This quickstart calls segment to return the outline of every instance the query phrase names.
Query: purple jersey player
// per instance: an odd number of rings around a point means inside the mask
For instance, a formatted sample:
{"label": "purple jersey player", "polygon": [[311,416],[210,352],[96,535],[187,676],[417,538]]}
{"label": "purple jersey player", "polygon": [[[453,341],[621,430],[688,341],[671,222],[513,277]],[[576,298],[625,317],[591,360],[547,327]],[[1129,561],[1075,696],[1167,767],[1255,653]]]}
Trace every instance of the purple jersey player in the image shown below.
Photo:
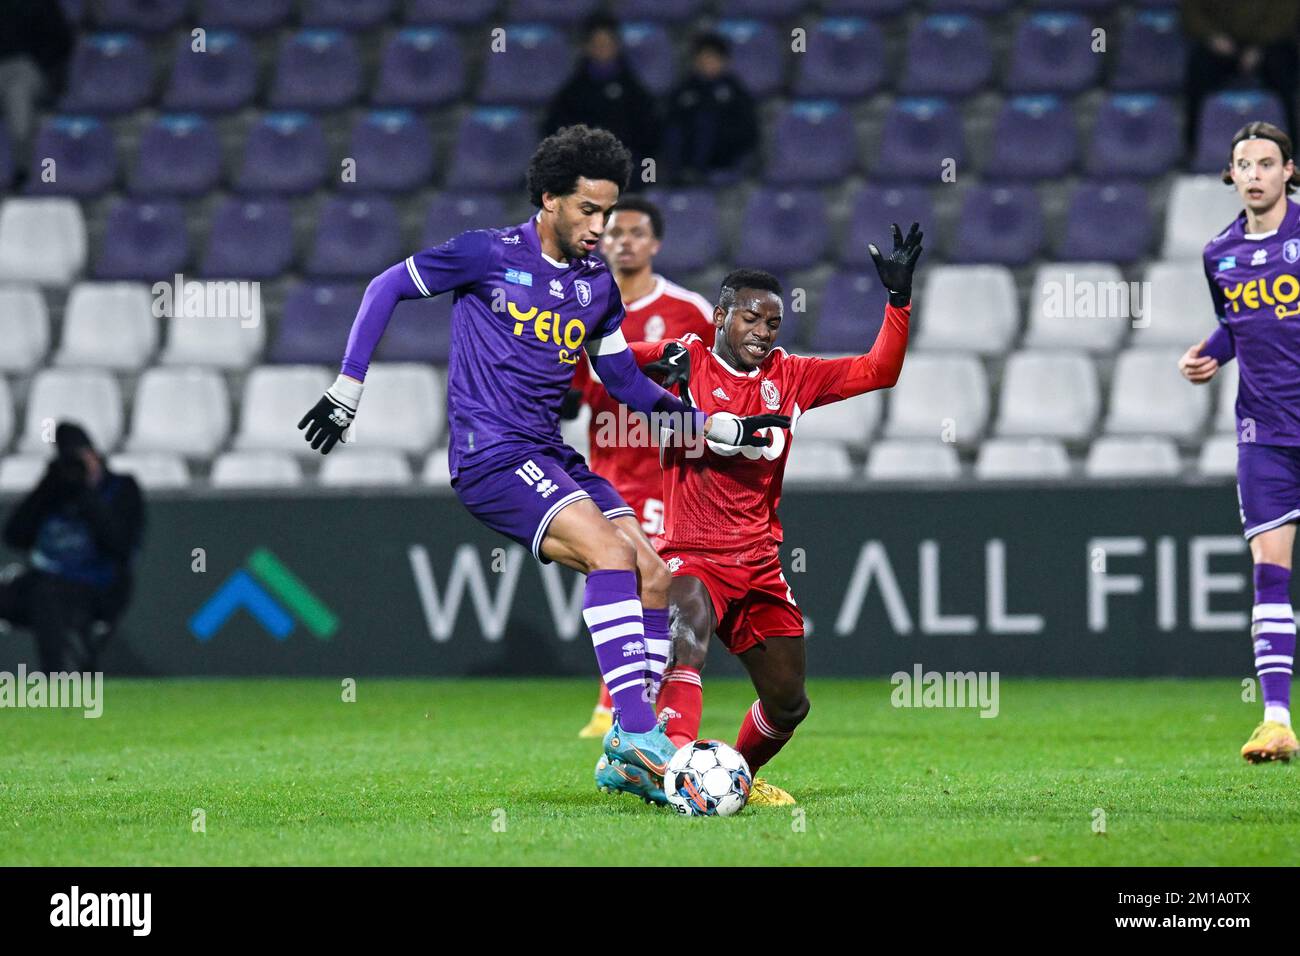
{"label": "purple jersey player", "polygon": [[[369,360],[399,300],[453,293],[448,397],[452,486],[464,505],[479,521],[525,546],[541,561],[556,561],[587,574],[583,615],[592,636],[599,668],[614,700],[616,719],[604,742],[607,767],[642,767],[657,782],[675,748],[655,722],[652,690],[665,665],[669,649],[667,596],[670,574],[638,526],[638,520],[608,482],[591,472],[581,455],[562,442],[558,413],[583,348],[610,394],[636,411],[672,415],[682,433],[702,430],[708,438],[732,445],[765,445],[769,439],[757,432],[772,422],[696,412],[641,374],[619,328],[625,314],[618,290],[604,262],[594,254],[608,217],[631,173],[629,151],[609,132],[573,125],[543,140],[529,164],[527,184],[537,215],[516,227],[467,232],[396,264],[370,282],[354,322],[337,381],[299,423],[313,447],[327,454],[338,440],[348,441]],[[634,771],[617,778],[644,781],[645,775]],[[649,797],[652,787],[622,787]]]}
{"label": "purple jersey player", "polygon": [[1240,381],[1236,403],[1238,450],[1238,492],[1242,520],[1254,563],[1255,602],[1251,621],[1255,660],[1265,706],[1264,719],[1241,752],[1248,761],[1287,760],[1300,748],[1290,723],[1289,702],[1296,630],[1289,589],[1296,520],[1300,519],[1300,265],[1300,207],[1287,198],[1299,183],[1289,137],[1272,123],[1251,122],[1235,134],[1223,180],[1236,186],[1245,210],[1204,248],[1204,265],[1220,326],[1206,340],[1191,347],[1180,360],[1180,371],[1193,383],[1206,384],[1224,362],[1237,358]]}

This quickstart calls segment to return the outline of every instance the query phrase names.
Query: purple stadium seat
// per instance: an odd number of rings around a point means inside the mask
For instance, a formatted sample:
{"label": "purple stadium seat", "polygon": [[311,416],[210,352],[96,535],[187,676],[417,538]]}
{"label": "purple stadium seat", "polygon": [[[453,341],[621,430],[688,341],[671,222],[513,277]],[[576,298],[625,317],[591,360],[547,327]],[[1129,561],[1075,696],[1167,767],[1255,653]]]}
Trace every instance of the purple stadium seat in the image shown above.
{"label": "purple stadium seat", "polygon": [[199,196],[216,188],[221,176],[221,147],[215,128],[198,114],[164,114],[144,130],[140,138],[135,165],[131,172],[129,187],[132,193],[139,196]]}
{"label": "purple stadium seat", "polygon": [[491,191],[513,188],[522,181],[525,169],[537,142],[535,123],[525,114],[514,107],[477,108],[463,117],[457,133],[447,185],[460,189]]}
{"label": "purple stadium seat", "polygon": [[306,0],[302,14],[302,24],[308,27],[354,29],[366,29],[375,27],[383,23],[390,17],[395,0]]}
{"label": "purple stadium seat", "polygon": [[894,17],[908,9],[909,0],[824,0],[821,9],[826,16],[864,16],[876,18]]}
{"label": "purple stadium seat", "polygon": [[963,263],[993,263],[1011,266],[1027,265],[1038,255],[1043,245],[1044,230],[1041,206],[1037,192],[1032,187],[976,185],[968,188],[962,200],[960,218],[951,257],[953,261]]}
{"label": "purple stadium seat", "polygon": [[675,22],[690,19],[701,13],[705,0],[615,0],[612,12],[622,20],[649,20]]}
{"label": "purple stadium seat", "polygon": [[511,0],[508,12],[510,20],[516,22],[538,21],[570,25],[575,24],[596,12],[601,5],[600,0]]}
{"label": "purple stadium seat", "polygon": [[59,5],[62,11],[64,17],[70,25],[80,25],[86,19],[85,14],[86,0],[59,0]]}
{"label": "purple stadium seat", "polygon": [[427,108],[441,105],[459,97],[465,87],[465,69],[460,45],[452,33],[437,27],[404,28],[390,38],[383,49],[373,101],[377,106]]}
{"label": "purple stadium seat", "polygon": [[998,178],[1039,179],[1064,175],[1074,167],[1078,154],[1078,136],[1073,111],[1054,96],[1014,96],[1005,103],[996,121],[993,139],[993,147],[986,172]]}
{"label": "purple stadium seat", "polygon": [[1143,258],[1150,249],[1153,231],[1146,187],[1135,183],[1085,182],[1078,184],[1071,195],[1067,215],[1064,235],[1055,255],[1060,261],[1111,261],[1125,263]]}
{"label": "purple stadium seat", "polygon": [[352,198],[334,197],[326,203],[318,220],[313,247],[306,264],[306,271],[312,276],[327,277],[371,278],[403,258],[399,223],[396,211],[390,202],[381,198]]}
{"label": "purple stadium seat", "polygon": [[930,190],[927,186],[913,185],[900,186],[876,184],[867,184],[858,191],[851,203],[847,233],[838,258],[842,265],[869,269],[873,267],[867,244],[874,242],[878,248],[890,248],[890,223],[898,223],[905,233],[913,221],[918,222],[922,230],[936,236],[936,222]]}
{"label": "purple stadium seat", "polygon": [[676,75],[672,40],[664,27],[654,23],[633,23],[622,25],[620,30],[625,55],[631,68],[648,90],[657,95],[664,95],[672,86]]}
{"label": "purple stadium seat", "polygon": [[932,13],[961,13],[983,15],[990,15],[1004,13],[1012,7],[1014,0],[931,0],[929,8]]}
{"label": "purple stadium seat", "polygon": [[330,110],[346,106],[358,99],[361,88],[361,66],[356,44],[350,35],[339,30],[310,29],[284,35],[280,42],[269,100],[271,106],[280,109]]}
{"label": "purple stadium seat", "polygon": [[477,97],[478,102],[489,104],[535,105],[545,103],[556,93],[570,72],[573,54],[566,37],[556,28],[543,24],[516,25],[505,27],[505,50],[487,55],[482,84]]}
{"label": "purple stadium seat", "polygon": [[872,172],[876,179],[899,179],[933,181],[941,174],[945,159],[953,159],[960,165],[964,152],[964,139],[961,116],[951,105],[940,98],[908,98],[896,99],[886,118],[878,160]]}
{"label": "purple stadium seat", "polygon": [[[100,195],[111,188],[117,176],[118,161],[111,128],[96,118],[83,116],[55,116],[43,122],[33,145],[27,192],[34,195],[54,195],[89,197]],[[54,181],[44,181],[47,160],[53,160],[53,166],[48,167]]]}
{"label": "purple stadium seat", "polygon": [[325,182],[328,161],[324,136],[320,123],[305,113],[266,113],[250,132],[245,144],[241,167],[235,183],[238,191],[246,193],[305,193],[320,187]]}
{"label": "purple stadium seat", "polygon": [[1086,171],[1094,177],[1150,177],[1164,174],[1178,159],[1182,149],[1177,117],[1172,104],[1165,97],[1143,94],[1117,94],[1105,101],[1098,113],[1086,162]]}
{"label": "purple stadium seat", "polygon": [[800,96],[820,97],[860,98],[876,91],[885,83],[886,52],[884,36],[878,27],[865,18],[826,18],[814,24],[808,36],[807,52],[796,59],[795,93]]}
{"label": "purple stadium seat", "polygon": [[465,231],[487,228],[500,228],[508,224],[506,210],[500,197],[491,194],[475,195],[458,194],[440,194],[433,199],[428,210],[422,235],[422,242],[425,247],[435,246]]}
{"label": "purple stadium seat", "polygon": [[1011,65],[1006,81],[1006,88],[1011,92],[1032,93],[1045,92],[1076,93],[1096,83],[1102,56],[1092,50],[1092,25],[1080,15],[1067,13],[1044,13],[1032,16],[1023,21],[1017,31],[1011,54]]}
{"label": "purple stadium seat", "polygon": [[661,209],[664,219],[664,243],[659,254],[655,259],[655,268],[666,273],[677,275],[709,266],[723,256],[723,250],[716,193],[707,189],[654,190],[649,196]]}
{"label": "purple stadium seat", "polygon": [[150,282],[172,278],[177,272],[183,272],[189,261],[190,249],[183,208],[174,201],[148,201],[120,200],[113,205],[107,218],[103,239],[97,246],[99,253],[93,268],[94,277],[101,280],[133,280]]}
{"label": "purple stadium seat", "polygon": [[352,128],[349,156],[356,161],[356,181],[345,186],[361,191],[403,191],[421,188],[429,184],[433,170],[433,149],[429,129],[425,122],[408,110],[370,111],[357,117]]}
{"label": "purple stadium seat", "polygon": [[110,114],[129,111],[143,106],[150,99],[153,83],[153,64],[145,44],[137,37],[124,33],[105,33],[83,36],[78,40],[69,69],[67,93],[59,106],[63,111]]}
{"label": "purple stadium seat", "polygon": [[872,345],[883,322],[883,313],[888,296],[873,266],[865,269],[838,271],[832,274],[824,289],[810,344],[813,350],[819,352],[864,352]]}
{"label": "purple stadium seat", "polygon": [[973,93],[988,85],[992,77],[993,61],[989,36],[983,21],[966,15],[933,15],[921,20],[913,29],[908,40],[906,61],[901,89],[906,93],[963,96]]}
{"label": "purple stadium seat", "polygon": [[454,297],[450,294],[443,294],[435,297],[400,301],[375,352],[374,360],[388,362],[411,361],[446,364],[450,356],[451,311]]}
{"label": "purple stadium seat", "polygon": [[825,254],[828,243],[828,233],[825,204],[820,194],[816,190],[803,189],[784,191],[761,189],[752,192],[744,208],[738,249],[734,257],[738,264],[777,271],[787,271],[809,268],[820,263]]}
{"label": "purple stadium seat", "polygon": [[788,35],[780,34],[772,24],[752,19],[732,19],[719,21],[715,28],[730,42],[732,49],[732,67],[737,77],[755,97],[769,96],[784,83],[786,54],[789,50]]}
{"label": "purple stadium seat", "polygon": [[346,346],[351,327],[364,293],[364,285],[309,283],[295,286],[285,297],[282,316],[267,355],[268,362],[295,364],[334,364]]}
{"label": "purple stadium seat", "polygon": [[287,271],[293,263],[293,235],[289,203],[280,199],[253,200],[228,197],[216,211],[200,269],[203,275],[212,277],[273,278]]}
{"label": "purple stadium seat", "polygon": [[188,12],[191,0],[97,0],[87,6],[93,13],[96,24],[106,29],[148,33],[159,33],[171,30],[179,25]]}
{"label": "purple stadium seat", "polygon": [[202,0],[199,9],[198,23],[209,29],[217,28],[253,31],[269,30],[285,23],[293,11],[293,0],[260,0],[256,3],[250,3],[245,0]]}
{"label": "purple stadium seat", "polygon": [[422,25],[444,24],[449,25],[466,25],[483,22],[489,17],[495,14],[502,0],[458,0],[454,3],[449,3],[445,0],[406,0],[403,19],[408,23]]}
{"label": "purple stadium seat", "polygon": [[[1038,7],[1051,10],[1081,11],[1085,12],[1106,11],[1117,5],[1118,0],[1034,0],[1034,4]],[[1168,0],[1163,0],[1166,5]]]}
{"label": "purple stadium seat", "polygon": [[825,184],[837,182],[852,173],[858,154],[851,115],[832,100],[810,100],[793,102],[778,115],[771,131],[769,157],[765,179],[773,184]]}
{"label": "purple stadium seat", "polygon": [[1212,95],[1204,100],[1197,125],[1197,135],[1192,170],[1199,173],[1217,173],[1226,166],[1227,146],[1238,129],[1253,120],[1263,120],[1276,124],[1285,130],[1289,126],[1280,101],[1274,92],[1245,90],[1224,92]]}
{"label": "purple stadium seat", "polygon": [[1177,13],[1171,10],[1149,10],[1140,12],[1127,22],[1119,39],[1116,66],[1111,86],[1117,90],[1171,93],[1179,90],[1183,82],[1186,59],[1186,44],[1181,30]]}
{"label": "purple stadium seat", "polygon": [[721,0],[717,9],[718,15],[725,17],[750,17],[768,20],[776,20],[793,17],[803,13],[806,6],[805,0]]}
{"label": "purple stadium seat", "polygon": [[257,88],[258,66],[255,51],[245,38],[231,31],[211,30],[206,33],[206,51],[199,52],[192,49],[192,40],[188,34],[181,37],[176,46],[171,76],[164,95],[163,106],[170,110],[191,110],[207,112],[223,112],[236,110],[251,103]]}

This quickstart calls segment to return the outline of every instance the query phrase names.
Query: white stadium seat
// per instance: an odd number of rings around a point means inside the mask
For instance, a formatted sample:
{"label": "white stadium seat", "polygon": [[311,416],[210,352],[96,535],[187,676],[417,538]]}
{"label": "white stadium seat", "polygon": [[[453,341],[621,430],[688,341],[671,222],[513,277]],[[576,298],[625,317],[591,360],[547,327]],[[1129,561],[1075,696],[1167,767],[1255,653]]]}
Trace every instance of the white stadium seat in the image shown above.
{"label": "white stadium seat", "polygon": [[590,438],[589,425],[592,414],[590,406],[584,404],[580,408],[576,418],[561,422],[561,436],[564,442],[587,458],[590,452]]}
{"label": "white stadium seat", "polygon": [[1214,423],[1215,431],[1235,434],[1236,427],[1235,408],[1239,382],[1238,364],[1235,358],[1220,368],[1213,380],[1217,389],[1217,406]]}
{"label": "white stadium seat", "polygon": [[13,437],[15,420],[15,410],[12,396],[7,380],[0,375],[0,451],[8,447]]}
{"label": "white stadium seat", "polygon": [[421,481],[429,485],[450,487],[451,479],[448,460],[448,450],[445,446],[431,451],[427,457],[421,473]]}
{"label": "white stadium seat", "polygon": [[960,445],[970,445],[978,441],[987,423],[989,411],[989,388],[982,363],[975,356],[917,354],[907,357],[897,385],[891,390],[885,434],[888,438],[946,439],[951,437]]}
{"label": "white stadium seat", "polygon": [[214,460],[209,482],[215,487],[230,488],[255,488],[292,487],[302,484],[302,474],[300,464],[291,455],[274,452],[225,452]]}
{"label": "white stadium seat", "polygon": [[44,452],[53,442],[55,427],[60,420],[70,420],[84,427],[101,454],[115,449],[121,437],[123,420],[122,400],[117,380],[107,371],[95,369],[62,369],[48,368],[40,371],[34,377],[27,401],[24,433],[18,450],[35,453]]}
{"label": "white stadium seat", "polygon": [[884,398],[879,390],[803,411],[794,423],[794,432],[801,441],[841,441],[851,449],[864,449],[878,427],[883,412]]}
{"label": "white stadium seat", "polygon": [[373,363],[368,367],[363,397],[353,427],[356,433],[353,437],[357,447],[371,450],[394,449],[413,454],[421,454],[433,446],[441,433],[445,417],[445,383],[440,372],[429,365],[413,363]]}
{"label": "white stadium seat", "polygon": [[138,453],[124,452],[109,457],[109,465],[112,470],[132,475],[141,486],[147,490],[181,488],[190,485],[190,476],[183,459],[178,455],[161,452]]}
{"label": "white stadium seat", "polygon": [[1155,436],[1141,437],[1102,437],[1093,442],[1085,462],[1085,475],[1095,478],[1173,477],[1181,473],[1182,468],[1177,449],[1171,439]]}
{"label": "white stadium seat", "polygon": [[4,343],[0,351],[0,371],[17,372],[28,372],[41,362],[49,348],[50,324],[46,302],[39,288],[29,285],[0,285],[0,342]]}
{"label": "white stadium seat", "polygon": [[1242,210],[1242,201],[1232,186],[1224,185],[1217,175],[1184,175],[1176,178],[1170,192],[1166,212],[1162,258],[1201,261],[1205,244],[1228,227]]}
{"label": "white stadium seat", "polygon": [[1019,309],[1014,279],[1010,270],[1000,265],[941,265],[929,269],[919,303],[917,347],[923,349],[945,349],[984,354],[999,354],[1007,349],[1019,328]]}
{"label": "white stadium seat", "polygon": [[87,253],[86,228],[80,205],[76,200],[65,198],[9,198],[0,203],[0,281],[15,280],[36,282],[45,285],[61,286],[69,283],[84,269]]}
{"label": "white stadium seat", "polygon": [[218,451],[230,432],[230,402],[224,378],[213,369],[152,367],[141,376],[135,395],[131,431],[125,448],[133,452],[170,452],[193,457],[207,457]]}
{"label": "white stadium seat", "polygon": [[855,471],[847,451],[843,444],[831,441],[807,441],[801,436],[799,441],[793,443],[788,456],[785,473],[785,483],[792,483],[824,481],[847,481],[855,476]]}
{"label": "white stadium seat", "polygon": [[1155,262],[1149,267],[1146,274],[1146,312],[1129,341],[1130,347],[1179,347],[1182,351],[1210,335],[1218,325],[1212,301],[1201,265],[1196,262]]}
{"label": "white stadium seat", "polygon": [[[184,310],[173,302],[172,317],[164,315],[162,320],[167,341],[159,360],[167,365],[207,365],[241,370],[255,363],[261,354],[265,341],[265,325],[260,296],[239,296],[235,280],[218,280],[204,284],[204,307],[211,314],[193,315],[187,305]],[[245,306],[250,314],[248,318],[242,317],[240,312]]]}
{"label": "white stadium seat", "polygon": [[1109,263],[1054,263],[1041,266],[1036,271],[1028,308],[1028,328],[1024,345],[1036,349],[1080,349],[1092,352],[1110,352],[1117,348],[1131,322],[1130,286],[1125,283],[1118,267]]}
{"label": "white stadium seat", "polygon": [[302,416],[316,404],[335,378],[321,366],[292,365],[288,366],[260,366],[252,370],[245,382],[239,429],[233,446],[240,450],[284,451],[300,455],[320,455],[305,439],[306,432],[296,427]]}
{"label": "white stadium seat", "polygon": [[1198,434],[1206,420],[1211,394],[1206,387],[1192,385],[1178,372],[1177,363],[1183,350],[1154,350],[1134,349],[1121,353],[1116,364],[1110,396],[1110,409],[1105,428],[1106,433],[1121,435],[1165,435],[1187,439]]}
{"label": "white stadium seat", "polygon": [[0,459],[0,492],[23,494],[31,491],[42,478],[52,455],[53,445],[50,445],[51,454],[29,454],[13,455]]}
{"label": "white stadium seat", "polygon": [[366,450],[359,448],[341,448],[337,446],[330,454],[324,457],[318,476],[319,483],[328,486],[382,486],[405,485],[412,482],[412,474],[409,464],[400,452],[388,450]]}
{"label": "white stadium seat", "polygon": [[1236,436],[1230,435],[1215,435],[1207,439],[1201,447],[1198,460],[1198,470],[1203,475],[1213,477],[1235,476],[1237,472],[1238,451]]}
{"label": "white stadium seat", "polygon": [[987,440],[981,445],[975,465],[975,477],[987,480],[1014,479],[1051,479],[1068,477],[1071,471],[1069,459],[1064,445],[1056,440],[1036,438],[1020,439],[997,438]]}
{"label": "white stadium seat", "polygon": [[56,365],[102,367],[120,370],[136,370],[144,366],[157,348],[158,340],[157,320],[151,312],[152,298],[148,287],[135,283],[98,283],[82,282],[73,287],[68,299],[62,329],[62,342],[54,358]]}
{"label": "white stadium seat", "polygon": [[1011,356],[1004,370],[996,431],[1000,436],[1041,436],[1078,441],[1091,435],[1100,411],[1100,393],[1092,360],[1082,352],[1023,351]]}
{"label": "white stadium seat", "polygon": [[959,478],[961,473],[960,463],[954,447],[934,439],[929,441],[879,441],[871,447],[866,467],[867,480],[949,480]]}

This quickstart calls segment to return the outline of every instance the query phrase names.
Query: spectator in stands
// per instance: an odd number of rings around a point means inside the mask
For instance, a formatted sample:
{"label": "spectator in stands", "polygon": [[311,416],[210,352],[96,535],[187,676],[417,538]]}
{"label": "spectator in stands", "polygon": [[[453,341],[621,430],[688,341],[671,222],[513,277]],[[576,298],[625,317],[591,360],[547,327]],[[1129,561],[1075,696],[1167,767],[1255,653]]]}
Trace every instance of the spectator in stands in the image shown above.
{"label": "spectator in stands", "polygon": [[599,14],[587,19],[583,29],[583,52],[572,75],[549,104],[541,135],[547,136],[566,126],[582,124],[609,130],[632,152],[635,165],[630,188],[634,189],[641,183],[638,174],[642,159],[653,155],[659,141],[660,129],[657,103],[632,70],[622,50],[618,21],[607,15]]}
{"label": "spectator in stands", "polygon": [[95,621],[114,623],[128,605],[132,584],[132,565],[143,535],[144,513],[141,491],[132,476],[111,472],[83,429],[68,421],[58,423],[55,433],[57,453],[37,487],[18,503],[3,527],[4,544],[29,553],[29,566],[11,580],[0,583],[0,618],[33,631],[41,667],[47,673],[72,669],[93,671],[105,636],[91,634]]}
{"label": "spectator in stands", "polygon": [[1282,102],[1289,134],[1295,137],[1295,93],[1300,72],[1297,44],[1300,40],[1300,0],[1236,0],[1228,4],[1221,0],[1182,0],[1183,27],[1191,42],[1187,63],[1185,85],[1186,113],[1186,140],[1189,153],[1195,145],[1197,125],[1203,101],[1211,93],[1234,85],[1261,86],[1276,93]]}
{"label": "spectator in stands", "polygon": [[755,104],[752,97],[731,70],[729,42],[718,33],[703,33],[692,42],[692,64],[690,74],[669,93],[666,112],[662,176],[671,181],[685,183],[714,180],[743,172],[757,152],[760,137]]}
{"label": "spectator in stands", "polygon": [[73,31],[64,16],[60,4],[51,0],[9,0],[0,16],[0,106],[13,148],[15,167],[21,176],[26,167],[33,137],[37,108],[43,99],[51,99],[61,91],[74,40]]}

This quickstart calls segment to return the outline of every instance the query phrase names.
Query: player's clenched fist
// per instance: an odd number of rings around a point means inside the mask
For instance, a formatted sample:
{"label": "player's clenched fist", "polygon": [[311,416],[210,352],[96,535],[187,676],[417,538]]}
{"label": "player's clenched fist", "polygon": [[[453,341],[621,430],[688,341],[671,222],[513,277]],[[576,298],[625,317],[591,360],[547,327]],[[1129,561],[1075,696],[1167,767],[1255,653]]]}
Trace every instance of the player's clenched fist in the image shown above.
{"label": "player's clenched fist", "polygon": [[298,424],[298,430],[306,429],[305,439],[323,454],[328,454],[337,442],[350,440],[350,429],[359,404],[364,383],[340,374],[335,382],[325,393],[312,409],[305,414]]}
{"label": "player's clenched fist", "polygon": [[1190,381],[1197,384],[1204,384],[1210,381],[1216,373],[1219,367],[1218,360],[1211,356],[1204,356],[1200,354],[1205,345],[1205,340],[1189,348],[1179,360],[1179,369],[1182,375]]}

